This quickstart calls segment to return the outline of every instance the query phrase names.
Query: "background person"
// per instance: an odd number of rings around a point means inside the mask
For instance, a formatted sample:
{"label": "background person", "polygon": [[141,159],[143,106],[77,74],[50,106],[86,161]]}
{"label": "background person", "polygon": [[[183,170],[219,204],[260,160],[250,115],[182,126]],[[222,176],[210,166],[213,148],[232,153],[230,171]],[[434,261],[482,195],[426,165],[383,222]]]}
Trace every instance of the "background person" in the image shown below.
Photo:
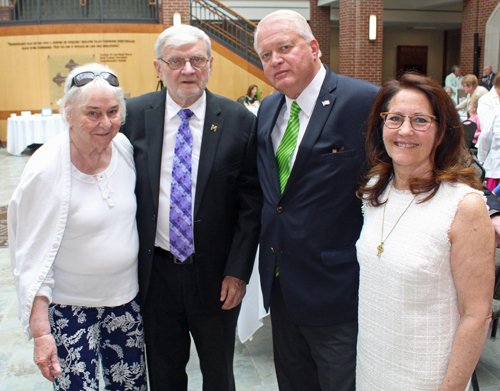
{"label": "background person", "polygon": [[477,112],[481,127],[481,134],[478,139],[476,146],[478,150],[478,159],[483,165],[486,171],[486,187],[492,191],[497,185],[500,177],[500,140],[497,140],[497,134],[495,130],[495,122],[500,115],[500,75],[497,75],[493,81],[493,88],[485,95],[479,99]]}
{"label": "background person", "polygon": [[258,89],[257,85],[250,85],[247,91],[247,93],[244,100],[244,105],[247,106],[255,105],[258,106],[260,102],[258,101],[257,97],[257,93]]}
{"label": "background person", "polygon": [[260,101],[259,101],[257,96],[258,92],[258,87],[255,85],[251,85],[248,89],[247,94],[244,100],[244,104],[250,112],[256,116],[260,105]]}
{"label": "background person", "polygon": [[463,89],[467,94],[466,100],[455,106],[457,110],[461,110],[466,108],[469,116],[473,114],[470,109],[470,102],[473,97],[477,101],[479,98],[488,93],[488,90],[484,87],[478,85],[477,77],[474,75],[467,75],[463,78],[462,83]]}
{"label": "background person", "polygon": [[34,359],[44,376],[55,383],[55,389],[78,390],[97,388],[101,363],[107,390],[147,390],[143,327],[138,298],[137,264],[138,238],[136,223],[135,172],[130,142],[118,131],[125,118],[125,100],[117,78],[108,67],[97,64],[88,64],[71,71],[66,80],[65,95],[60,102],[62,117],[71,128],[46,143],[31,157],[9,205],[8,222],[11,259],[18,295],[19,313],[25,336],[34,338]]}
{"label": "background person", "polygon": [[451,87],[447,86],[445,86],[444,89],[445,91],[450,97],[451,98],[453,94],[453,91]]}
{"label": "background person", "polygon": [[461,82],[463,78],[463,76],[461,76],[461,69],[459,65],[453,65],[451,72],[445,79],[445,86],[447,86],[451,88],[453,92],[451,97],[454,103],[456,104],[458,103],[457,90],[463,87]]}
{"label": "background person", "polygon": [[481,78],[481,81],[480,86],[484,86],[487,90],[491,90],[491,89],[493,85],[493,81],[496,75],[493,71],[491,65],[485,65],[484,68],[484,74]]}
{"label": "background person", "polygon": [[476,145],[478,149],[478,159],[483,162],[483,166],[486,172],[486,185],[492,192],[499,183],[500,173],[500,115],[496,115],[493,120],[493,122],[490,127],[482,130]]}
{"label": "background person", "polygon": [[365,159],[363,128],[378,87],[370,83],[335,74],[321,63],[319,46],[305,18],[293,11],[281,10],[270,14],[261,20],[255,33],[255,48],[260,57],[269,83],[279,92],[263,99],[258,116],[258,170],[264,197],[260,243],[260,274],[265,308],[271,307],[274,357],[278,383],[281,390],[334,391],[354,390],[357,320],[358,266],[354,247],[362,225],[361,203],[356,194],[361,168]]}
{"label": "background person", "polygon": [[356,245],[360,267],[359,318],[356,381],[356,391],[399,390],[431,391],[465,390],[479,359],[491,319],[491,309],[494,280],[494,232],[475,172],[467,166],[468,152],[462,147],[463,131],[457,112],[441,87],[431,79],[418,75],[407,74],[384,85],[378,94],[369,117],[366,151],[371,169],[366,178],[367,182],[359,191],[364,207],[364,223],[360,238]]}
{"label": "background person", "polygon": [[469,118],[469,120],[475,123],[476,123],[477,127],[472,141],[474,145],[476,144],[479,136],[481,132],[481,129],[479,119],[477,113],[478,100],[479,100],[477,96],[473,96],[469,101],[469,108],[471,115]]}
{"label": "background person", "polygon": [[192,26],[182,25],[168,28],[159,36],[155,45],[156,57],[154,64],[158,77],[164,81],[166,89],[127,100],[128,118],[123,130],[133,144],[138,176],[136,191],[138,203],[139,253],[139,281],[144,317],[149,377],[152,391],[187,391],[186,365],[189,359],[191,335],[196,345],[203,379],[203,389],[207,391],[226,391],[235,389],[233,366],[236,324],[241,302],[253,268],[259,232],[262,197],[257,175],[255,117],[241,104],[213,94],[206,89],[213,63],[210,40],[204,32]]}

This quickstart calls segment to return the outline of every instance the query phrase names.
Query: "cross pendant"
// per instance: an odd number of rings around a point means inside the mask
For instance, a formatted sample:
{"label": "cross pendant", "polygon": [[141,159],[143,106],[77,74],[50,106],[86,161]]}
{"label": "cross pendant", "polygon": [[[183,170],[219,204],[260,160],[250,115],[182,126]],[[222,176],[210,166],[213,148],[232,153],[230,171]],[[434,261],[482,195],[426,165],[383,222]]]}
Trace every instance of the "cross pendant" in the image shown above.
{"label": "cross pendant", "polygon": [[383,243],[381,243],[378,247],[377,245],[378,254],[377,252],[377,257],[379,257],[380,259],[381,255],[381,254],[384,250]]}

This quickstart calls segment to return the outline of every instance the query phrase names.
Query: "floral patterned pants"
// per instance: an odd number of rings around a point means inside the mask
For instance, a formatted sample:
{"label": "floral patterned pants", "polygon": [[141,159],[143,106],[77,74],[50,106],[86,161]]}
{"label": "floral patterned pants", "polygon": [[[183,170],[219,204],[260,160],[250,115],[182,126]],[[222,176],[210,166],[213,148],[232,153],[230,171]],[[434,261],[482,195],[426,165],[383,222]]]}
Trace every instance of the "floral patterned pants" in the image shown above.
{"label": "floral patterned pants", "polygon": [[143,321],[140,311],[140,307],[136,298],[129,303],[116,307],[88,307],[51,304],[49,308],[49,320],[58,351],[58,356],[61,364],[62,374],[55,378],[54,390],[87,391],[99,391],[99,380],[100,364],[102,364],[105,389],[111,391],[147,391],[146,368],[144,349],[144,338]]}

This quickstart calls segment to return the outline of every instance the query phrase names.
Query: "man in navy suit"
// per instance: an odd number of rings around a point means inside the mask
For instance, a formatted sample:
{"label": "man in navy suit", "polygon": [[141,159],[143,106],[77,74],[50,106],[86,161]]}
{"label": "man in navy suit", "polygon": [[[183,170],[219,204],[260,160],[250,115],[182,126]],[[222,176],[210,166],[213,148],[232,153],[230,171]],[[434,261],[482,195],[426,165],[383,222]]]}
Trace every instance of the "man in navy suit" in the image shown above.
{"label": "man in navy suit", "polygon": [[[279,92],[268,97],[262,103],[258,116],[257,147],[257,164],[264,200],[260,241],[260,272],[265,308],[271,308],[275,365],[280,390],[334,391],[354,390],[357,330],[358,283],[359,272],[355,248],[362,224],[361,202],[356,197],[365,160],[363,126],[379,87],[370,83],[337,75],[321,63],[319,45],[305,19],[296,12],[281,10],[268,15],[258,25],[255,35],[255,47],[261,59],[267,79]],[[283,140],[293,149],[284,166],[289,165],[289,179],[282,177],[282,163],[276,158]],[[291,143],[288,134],[294,103],[298,104],[298,133]]]}
{"label": "man in navy suit", "polygon": [[[137,176],[137,222],[140,242],[139,255],[139,282],[141,303],[144,320],[150,389],[154,391],[187,391],[186,365],[189,359],[191,335],[196,345],[203,377],[203,391],[235,391],[233,363],[236,323],[242,298],[253,267],[259,233],[262,198],[256,167],[256,117],[238,103],[211,93],[205,88],[212,70],[211,44],[207,35],[195,27],[182,25],[169,28],[160,35],[155,45],[156,55],[154,62],[157,74],[165,83],[166,89],[127,100],[127,120],[123,130],[133,145]],[[182,251],[179,256],[179,237]]]}
{"label": "man in navy suit", "polygon": [[485,65],[484,68],[484,74],[481,79],[481,81],[479,85],[491,90],[495,76],[495,73],[493,73],[493,70],[491,65]]}

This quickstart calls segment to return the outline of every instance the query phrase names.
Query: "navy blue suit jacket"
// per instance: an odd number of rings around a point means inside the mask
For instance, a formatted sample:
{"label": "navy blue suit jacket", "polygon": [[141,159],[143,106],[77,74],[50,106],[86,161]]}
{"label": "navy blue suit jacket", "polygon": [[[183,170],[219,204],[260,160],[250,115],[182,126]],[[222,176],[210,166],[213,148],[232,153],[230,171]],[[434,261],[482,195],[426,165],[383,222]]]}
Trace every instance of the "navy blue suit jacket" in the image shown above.
{"label": "navy blue suit jacket", "polygon": [[293,322],[299,325],[319,326],[340,324],[355,321],[357,316],[359,273],[355,247],[362,225],[361,201],[355,195],[360,184],[365,160],[365,143],[364,124],[379,87],[368,82],[337,75],[326,67],[327,72],[309,124],[302,140],[284,194],[280,194],[278,171],[271,136],[279,112],[285,101],[284,95],[277,93],[266,98],[262,103],[258,117],[257,144],[257,164],[264,200],[260,241],[260,272],[265,308],[269,307],[270,295],[276,260],[279,267],[281,289],[288,312]]}
{"label": "navy blue suit jacket", "polygon": [[488,89],[489,90],[491,90],[493,81],[496,75],[497,74],[493,73],[489,76],[491,76],[488,81],[489,82],[484,82],[483,83],[482,78],[487,76],[483,76],[480,78],[480,82],[479,85],[484,87]]}

